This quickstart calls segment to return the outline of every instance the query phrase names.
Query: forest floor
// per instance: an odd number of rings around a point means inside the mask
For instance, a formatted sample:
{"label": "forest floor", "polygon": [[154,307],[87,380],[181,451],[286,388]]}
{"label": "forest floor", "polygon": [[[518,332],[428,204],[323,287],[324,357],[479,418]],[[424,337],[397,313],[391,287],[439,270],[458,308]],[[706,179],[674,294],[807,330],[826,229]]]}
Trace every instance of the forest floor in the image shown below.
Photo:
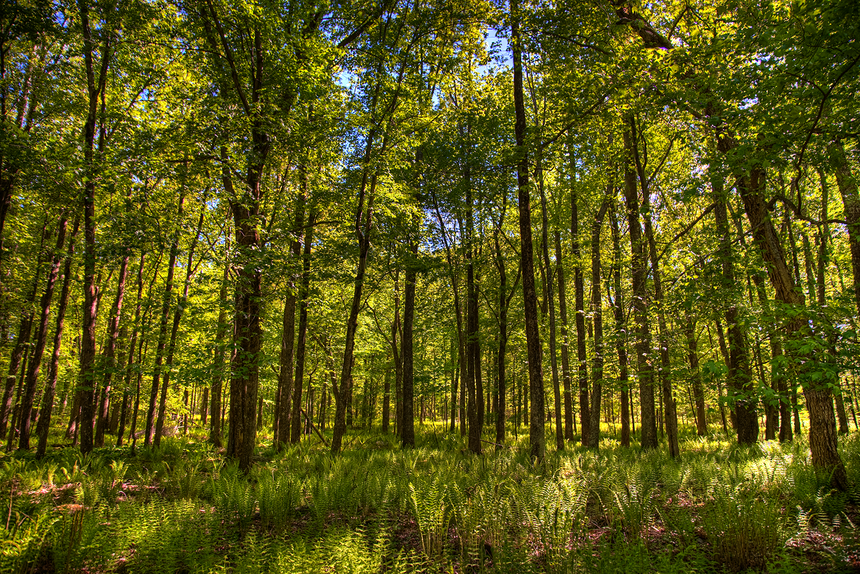
{"label": "forest floor", "polygon": [[83,456],[73,447],[57,447],[40,461],[28,453],[0,454],[0,518],[5,522],[0,547],[0,572],[109,572],[126,573],[256,572],[353,573],[376,572],[740,572],[860,572],[860,433],[840,438],[840,449],[853,486],[849,493],[831,491],[812,468],[807,443],[802,438],[788,445],[768,442],[740,448],[719,432],[706,437],[686,436],[680,460],[672,460],[664,449],[648,452],[622,447],[608,437],[597,452],[569,444],[565,452],[549,452],[542,465],[529,462],[525,435],[497,452],[490,444],[482,457],[465,452],[463,438],[430,423],[416,426],[418,447],[402,451],[393,435],[374,431],[351,430],[343,454],[333,457],[315,435],[279,453],[261,445],[252,470],[246,475],[198,436],[166,438],[160,448],[104,448]]}

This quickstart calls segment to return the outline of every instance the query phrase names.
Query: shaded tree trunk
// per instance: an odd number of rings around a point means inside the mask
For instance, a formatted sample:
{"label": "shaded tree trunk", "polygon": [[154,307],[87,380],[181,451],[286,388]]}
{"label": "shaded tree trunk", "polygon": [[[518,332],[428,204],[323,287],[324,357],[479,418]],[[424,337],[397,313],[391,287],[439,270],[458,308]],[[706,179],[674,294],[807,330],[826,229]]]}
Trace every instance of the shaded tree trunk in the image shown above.
{"label": "shaded tree trunk", "polygon": [[515,135],[517,155],[517,178],[519,222],[521,249],[521,266],[528,365],[530,409],[529,450],[532,460],[543,460],[545,453],[544,402],[541,346],[537,312],[537,297],[534,278],[533,245],[531,223],[531,211],[529,181],[528,153],[525,143],[526,122],[523,90],[522,49],[519,25],[520,14],[517,0],[510,0],[511,20],[511,43],[513,54],[513,85],[516,120],[515,125]]}
{"label": "shaded tree trunk", "polygon": [[79,218],[76,217],[70,238],[63,271],[63,280],[56,318],[56,325],[53,342],[53,351],[42,399],[42,407],[36,431],[39,438],[37,449],[37,457],[41,458],[46,452],[59,367],[59,361],[66,314],[71,284],[71,275],[74,251],[74,243],[79,227]]}
{"label": "shaded tree trunk", "polygon": [[600,238],[603,221],[612,198],[613,187],[610,183],[607,188],[593,223],[591,231],[591,255],[592,287],[591,300],[593,320],[594,344],[594,356],[592,362],[592,391],[590,399],[588,446],[592,448],[598,448],[600,439],[600,412],[604,363],[603,320],[602,308]]}
{"label": "shaded tree trunk", "polygon": [[635,349],[639,376],[639,390],[641,415],[640,426],[641,438],[640,442],[643,449],[658,448],[657,424],[654,395],[654,375],[651,364],[651,337],[648,311],[646,242],[643,238],[639,217],[640,211],[637,187],[637,175],[634,165],[634,139],[629,129],[624,131],[624,145],[626,153],[624,191],[631,245],[633,304],[633,310],[636,333]]}
{"label": "shaded tree trunk", "polygon": [[620,232],[615,209],[615,203],[613,199],[610,211],[610,218],[612,229],[613,257],[612,274],[614,298],[611,302],[615,325],[616,350],[619,364],[619,384],[621,388],[621,444],[626,447],[630,447],[630,436],[631,432],[628,363],[627,338],[627,325],[624,311],[625,307],[621,285],[621,259]]}
{"label": "shaded tree trunk", "polygon": [[300,421],[301,389],[303,384],[306,354],[307,328],[308,322],[308,301],[310,285],[311,252],[313,240],[313,233],[316,215],[312,209],[309,215],[304,237],[304,243],[302,257],[302,271],[299,295],[299,324],[296,356],[295,387],[293,391],[293,415],[291,421],[290,441],[294,444],[299,441]]}

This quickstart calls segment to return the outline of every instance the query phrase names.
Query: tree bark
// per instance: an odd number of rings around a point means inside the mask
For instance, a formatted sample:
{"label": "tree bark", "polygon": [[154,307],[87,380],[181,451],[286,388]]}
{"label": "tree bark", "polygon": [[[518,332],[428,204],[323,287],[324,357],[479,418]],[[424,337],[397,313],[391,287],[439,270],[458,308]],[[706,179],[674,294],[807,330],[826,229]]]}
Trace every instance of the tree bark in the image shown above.
{"label": "tree bark", "polygon": [[569,144],[568,149],[570,168],[570,192],[571,226],[572,253],[574,260],[575,318],[575,323],[577,339],[577,361],[580,415],[581,441],[583,446],[588,446],[590,442],[589,437],[591,433],[591,420],[589,400],[588,367],[587,360],[585,314],[584,305],[584,280],[581,259],[579,232],[578,199],[575,178],[575,160],[573,154],[573,147]]}
{"label": "tree bark", "polygon": [[215,340],[215,354],[213,364],[213,375],[209,418],[210,422],[209,440],[216,448],[220,448],[222,444],[221,415],[222,409],[222,389],[224,378],[226,347],[225,339],[227,339],[229,326],[226,314],[228,303],[228,285],[230,277],[230,236],[229,231],[225,235],[225,255],[223,265],[222,279],[219,294],[219,312]]}
{"label": "tree bark", "polygon": [[630,447],[630,436],[631,432],[628,363],[627,336],[627,324],[624,311],[625,307],[621,285],[621,259],[620,232],[615,209],[615,199],[613,199],[610,210],[610,218],[612,229],[613,257],[612,273],[614,297],[612,305],[615,327],[616,352],[618,356],[619,368],[619,384],[621,388],[621,444],[626,447]]}
{"label": "tree bark", "polygon": [[104,446],[104,437],[110,401],[111,385],[116,364],[116,349],[119,336],[122,308],[128,271],[129,254],[125,254],[122,260],[118,277],[117,291],[111,311],[107,336],[108,337],[104,352],[105,374],[102,382],[101,397],[99,402],[98,417],[96,425],[95,446],[99,447]]}
{"label": "tree bark", "polygon": [[535,172],[540,199],[542,224],[541,231],[541,252],[545,276],[545,291],[549,317],[549,348],[551,375],[553,388],[556,449],[560,451],[564,450],[564,431],[562,421],[562,400],[557,362],[556,315],[553,269],[549,256],[549,226],[546,193],[544,187],[542,165],[542,153],[538,151],[536,159],[536,167]]}
{"label": "tree bark", "polygon": [[695,406],[697,433],[698,437],[707,435],[707,423],[704,392],[700,371],[695,327],[690,310],[685,310],[685,333],[687,342],[688,354],[688,359],[690,367],[690,378],[692,383]]}
{"label": "tree bark", "polygon": [[57,380],[62,339],[71,283],[71,275],[74,251],[74,243],[79,227],[79,218],[76,217],[70,239],[63,270],[63,282],[58,306],[53,344],[53,352],[45,385],[45,389],[42,399],[42,407],[36,431],[39,438],[37,449],[37,457],[41,458],[45,455],[46,450]]}
{"label": "tree bark", "polygon": [[[153,380],[150,395],[150,400],[147,411],[145,438],[145,446],[153,445],[153,433],[155,429],[156,408],[163,369],[164,353],[167,342],[167,333],[176,262],[179,250],[179,232],[177,228],[171,245],[167,273],[162,300],[158,335],[153,373]],[[177,221],[181,221],[184,213],[184,186],[179,197]]]}
{"label": "tree bark", "polygon": [[296,444],[300,439],[299,433],[301,394],[301,388],[303,384],[306,355],[306,348],[308,317],[308,301],[310,285],[311,252],[313,240],[313,233],[316,216],[315,210],[310,211],[304,237],[304,243],[302,257],[302,271],[299,295],[299,323],[294,384],[293,397],[293,415],[291,421],[292,425],[290,435],[291,443]]}
{"label": "tree bark", "polygon": [[47,340],[50,315],[50,308],[62,258],[62,252],[66,237],[67,219],[64,213],[58,226],[56,243],[44,293],[41,299],[41,308],[35,341],[26,376],[24,395],[22,396],[19,450],[29,450],[31,413],[35,397],[36,385]]}
{"label": "tree bark", "polygon": [[556,272],[558,280],[558,290],[561,343],[560,349],[561,353],[563,392],[564,402],[564,435],[566,440],[573,441],[574,429],[571,388],[570,350],[570,339],[568,329],[568,320],[566,294],[566,288],[560,230],[556,229],[554,236],[555,245]]}
{"label": "tree bark", "polygon": [[[811,318],[805,305],[803,296],[796,287],[763,196],[765,173],[761,167],[755,165],[748,171],[736,174],[736,186],[743,200],[745,210],[753,230],[753,235],[767,266],[768,275],[779,301],[794,308],[799,314],[786,325],[788,339],[794,342],[800,338],[819,337],[828,330],[823,319],[819,318],[822,325],[810,325]],[[832,487],[844,491],[849,486],[845,467],[838,452],[832,396],[828,388],[816,383],[808,370],[816,368],[816,361],[812,361],[794,348],[789,348],[789,356],[803,387],[810,419],[810,443],[813,465],[818,471],[830,473]],[[726,153],[735,147],[734,141],[724,135],[719,142],[720,151]]]}
{"label": "tree bark", "polygon": [[[666,431],[670,456],[677,458],[680,454],[678,435],[676,404],[673,394],[671,379],[671,366],[669,354],[669,337],[664,308],[664,299],[659,261],[651,218],[650,189],[648,183],[649,179],[645,171],[646,166],[641,157],[638,150],[638,135],[635,122],[631,122],[634,158],[642,195],[642,207],[644,222],[644,227],[654,286],[654,301],[656,305],[658,325],[658,341],[660,349],[660,368],[658,374],[662,390],[662,402],[663,418],[661,422],[665,422]],[[661,435],[663,429],[661,423]]]}
{"label": "tree bark", "polygon": [[530,456],[533,460],[542,461],[545,455],[544,398],[541,346],[537,312],[537,296],[535,287],[531,219],[528,152],[525,140],[526,122],[523,90],[522,49],[519,25],[520,14],[517,0],[510,0],[511,19],[511,43],[513,54],[513,85],[516,120],[515,125],[515,137],[518,161],[517,166],[518,209],[521,247],[521,267],[523,290],[529,381],[530,414],[529,445]]}
{"label": "tree bark", "polygon": [[612,199],[613,186],[609,183],[592,225],[591,234],[591,256],[592,288],[591,299],[593,328],[594,356],[592,360],[592,391],[590,399],[590,415],[588,441],[587,446],[598,449],[600,438],[600,414],[604,361],[603,320],[602,308],[600,238],[603,221]]}
{"label": "tree bark", "polygon": [[642,237],[642,232],[639,218],[640,212],[633,146],[635,145],[631,132],[628,128],[624,133],[624,145],[626,153],[624,191],[631,245],[631,257],[633,300],[633,309],[636,334],[635,349],[637,356],[641,416],[640,427],[641,438],[640,442],[643,449],[658,448],[657,424],[654,395],[654,376],[651,357],[651,336],[648,312],[646,241]]}

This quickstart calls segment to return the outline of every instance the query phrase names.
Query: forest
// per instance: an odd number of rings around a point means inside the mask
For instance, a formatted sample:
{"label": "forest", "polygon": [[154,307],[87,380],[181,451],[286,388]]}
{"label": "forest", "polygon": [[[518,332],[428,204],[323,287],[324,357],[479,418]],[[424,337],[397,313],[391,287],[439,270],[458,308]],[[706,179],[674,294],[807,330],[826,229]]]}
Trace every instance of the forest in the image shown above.
{"label": "forest", "polygon": [[860,4],[851,0],[581,0],[0,0],[0,522],[0,572],[853,572],[860,567],[860,362]]}

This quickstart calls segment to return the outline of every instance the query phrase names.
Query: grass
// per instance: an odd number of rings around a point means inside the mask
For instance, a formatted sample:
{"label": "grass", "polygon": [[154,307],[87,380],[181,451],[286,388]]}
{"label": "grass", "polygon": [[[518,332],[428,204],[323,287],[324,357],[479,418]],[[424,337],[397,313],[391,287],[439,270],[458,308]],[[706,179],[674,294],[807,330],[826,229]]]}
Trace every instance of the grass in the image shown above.
{"label": "grass", "polygon": [[[466,453],[460,438],[425,425],[415,449],[401,450],[391,435],[355,431],[347,451],[333,458],[321,444],[311,439],[278,453],[262,448],[252,471],[246,475],[207,444],[192,438],[166,438],[159,449],[104,448],[84,457],[72,448],[57,449],[39,462],[27,453],[0,457],[0,536],[0,572],[256,572],[726,572],[759,571],[773,572],[852,571],[860,566],[860,531],[856,530],[860,490],[836,494],[813,471],[806,442],[738,447],[718,434],[685,439],[680,460],[671,460],[663,449],[651,452],[622,448],[605,439],[598,452],[570,445],[563,453],[549,453],[542,465],[531,464],[524,439],[499,452],[476,457]],[[841,439],[840,447],[853,484],[860,484],[860,434]]]}

